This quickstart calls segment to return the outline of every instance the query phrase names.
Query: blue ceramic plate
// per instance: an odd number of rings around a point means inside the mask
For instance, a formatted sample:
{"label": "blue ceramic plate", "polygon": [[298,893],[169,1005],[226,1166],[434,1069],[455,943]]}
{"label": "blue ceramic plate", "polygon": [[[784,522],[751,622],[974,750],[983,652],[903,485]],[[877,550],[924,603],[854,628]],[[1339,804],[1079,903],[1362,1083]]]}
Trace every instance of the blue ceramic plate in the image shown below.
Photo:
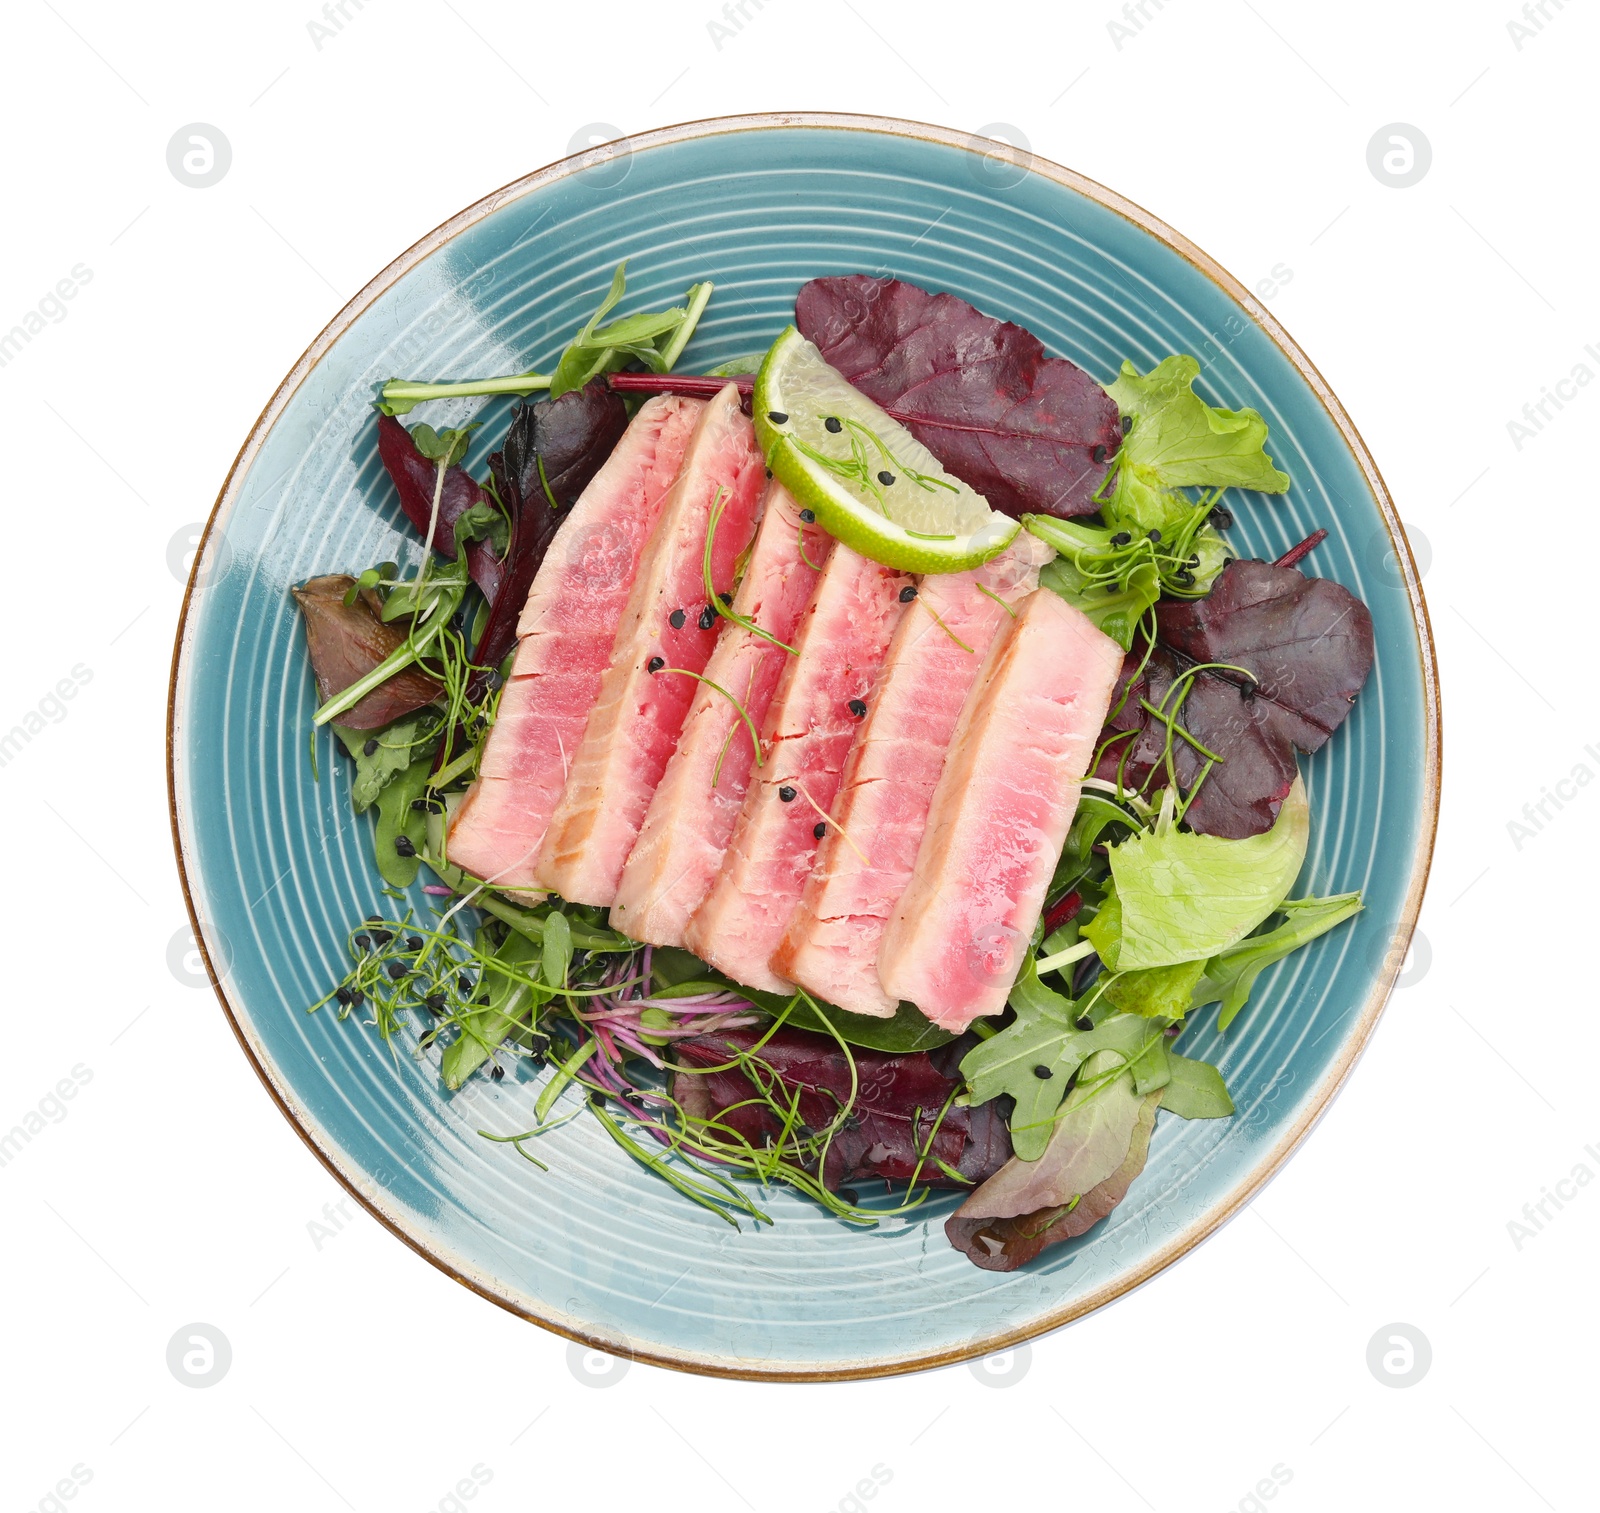
{"label": "blue ceramic plate", "polygon": [[[1055,1327],[1114,1298],[1182,1255],[1241,1206],[1303,1137],[1359,1054],[1406,953],[1429,862],[1438,795],[1439,721],[1432,649],[1414,567],[1382,480],[1342,407],[1274,319],[1196,248],[1134,205],[1064,169],[955,132],[877,118],[771,115],[700,122],[635,137],[550,166],[466,209],[384,270],[322,332],[273,397],[226,480],[197,558],[177,642],[170,710],[170,781],[179,865],[223,1008],[270,1093],[329,1169],[399,1237],[483,1296],[559,1332],[668,1366],[755,1378],[828,1378],[895,1373],[987,1352]],[[305,1011],[341,974],[343,931],[384,902],[371,860],[370,818],[351,817],[348,762],[322,742],[320,783],[307,762],[314,698],[290,584],[399,555],[411,537],[377,459],[371,398],[388,376],[447,378],[548,368],[624,256],[630,259],[629,309],[675,303],[693,280],[714,279],[716,297],[681,367],[696,372],[768,343],[790,318],[798,285],[813,275],[867,270],[953,293],[1026,327],[1104,381],[1129,357],[1144,368],[1174,351],[1197,355],[1206,399],[1266,416],[1275,460],[1294,478],[1288,497],[1235,496],[1235,546],[1271,558],[1320,525],[1332,534],[1311,565],[1364,597],[1376,622],[1377,664],[1349,722],[1306,767],[1315,823],[1302,890],[1364,890],[1367,912],[1268,973],[1225,1041],[1206,1009],[1185,1033],[1183,1050],[1221,1065],[1239,1108],[1230,1120],[1189,1123],[1161,1114],[1146,1171],[1108,1221],[1014,1275],[985,1274],[948,1246],[940,1229],[954,1196],[874,1231],[852,1230],[785,1191],[764,1198],[776,1226],[737,1233],[630,1163],[593,1120],[578,1119],[541,1143],[546,1173],[475,1133],[527,1128],[538,1083],[532,1070],[447,1095],[432,1061],[395,1055],[358,1021]],[[451,423],[480,406],[486,439],[503,433],[508,402],[465,401],[428,418]]]}

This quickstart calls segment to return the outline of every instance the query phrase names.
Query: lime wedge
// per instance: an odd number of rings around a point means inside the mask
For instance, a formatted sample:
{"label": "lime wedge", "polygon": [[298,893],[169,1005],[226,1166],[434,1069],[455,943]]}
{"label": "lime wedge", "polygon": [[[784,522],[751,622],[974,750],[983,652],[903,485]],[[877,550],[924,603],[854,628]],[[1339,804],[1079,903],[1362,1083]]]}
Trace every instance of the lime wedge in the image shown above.
{"label": "lime wedge", "polygon": [[1020,523],[991,509],[985,499],[947,471],[917,439],[825,362],[817,347],[790,325],[769,350],[754,382],[753,413],[756,432],[773,474],[828,533],[868,559],[917,575],[971,570],[1003,550],[1017,534]]}

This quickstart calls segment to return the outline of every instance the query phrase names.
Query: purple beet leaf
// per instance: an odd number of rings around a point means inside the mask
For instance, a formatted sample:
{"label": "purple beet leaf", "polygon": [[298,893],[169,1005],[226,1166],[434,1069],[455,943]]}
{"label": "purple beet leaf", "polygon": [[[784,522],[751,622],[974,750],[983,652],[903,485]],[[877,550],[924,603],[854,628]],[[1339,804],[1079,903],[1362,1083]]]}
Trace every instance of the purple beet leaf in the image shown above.
{"label": "purple beet leaf", "polygon": [[[1371,612],[1343,586],[1271,562],[1240,560],[1229,563],[1206,598],[1192,601],[1164,600],[1157,606],[1158,641],[1141,675],[1144,642],[1134,642],[1113,704],[1127,694],[1105,735],[1132,730],[1138,734],[1116,741],[1102,758],[1098,775],[1115,779],[1119,761],[1126,786],[1164,785],[1167,726],[1146,707],[1175,711],[1178,724],[1217,757],[1184,818],[1195,831],[1236,839],[1269,830],[1296,776],[1295,752],[1314,753],[1343,722],[1373,663],[1374,645]],[[1199,779],[1207,758],[1180,734],[1172,742],[1173,770],[1185,793]],[[1192,674],[1189,670],[1207,664],[1227,665]]]}
{"label": "purple beet leaf", "polygon": [[1094,496],[1123,437],[1117,405],[1094,379],[1067,359],[1047,357],[1041,342],[1023,327],[985,315],[954,295],[934,294],[902,281],[855,274],[815,279],[803,285],[796,300],[796,325],[832,366],[915,435],[947,469],[985,497],[992,507],[1014,516],[1029,512],[1067,517],[1095,511]]}

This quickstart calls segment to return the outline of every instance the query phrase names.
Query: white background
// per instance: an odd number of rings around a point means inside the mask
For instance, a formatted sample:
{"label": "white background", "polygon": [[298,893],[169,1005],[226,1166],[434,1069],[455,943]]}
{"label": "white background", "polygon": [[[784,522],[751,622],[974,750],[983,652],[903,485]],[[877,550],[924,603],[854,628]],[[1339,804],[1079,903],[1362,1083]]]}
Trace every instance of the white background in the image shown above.
{"label": "white background", "polygon": [[[594,1498],[716,1512],[1034,1505],[1202,1511],[1281,1509],[1592,1509],[1597,1182],[1519,1241],[1507,1227],[1579,1163],[1600,1175],[1600,1112],[1589,1062],[1598,790],[1582,786],[1518,842],[1507,825],[1578,765],[1600,774],[1593,678],[1594,446],[1600,389],[1585,387],[1519,448],[1507,424],[1600,346],[1594,279],[1595,13],[1570,2],[1513,38],[1513,4],[1147,0],[1136,26],[1105,4],[966,7],[856,0],[754,0],[719,47],[703,5],[526,5],[504,0],[367,0],[316,45],[311,0],[210,4],[16,0],[6,7],[6,235],[0,239],[0,331],[82,264],[92,276],[0,374],[10,557],[0,728],[23,720],[76,665],[92,677],[0,773],[8,802],[6,1054],[0,1060],[0,1130],[26,1117],[76,1065],[91,1077],[0,1174],[0,1485],[7,1509],[49,1509],[64,1477],[79,1509],[504,1510]],[[1355,416],[1413,530],[1445,677],[1446,801],[1420,947],[1349,1087],[1283,1174],[1220,1234],[1132,1297],[1032,1347],[1025,1375],[966,1368],[855,1386],[759,1387],[634,1368],[602,1392],[582,1384],[562,1342],[476,1299],[348,1206],[331,1237],[309,1229],[343,1195],[270,1104],[185,952],[163,785],[163,706],[185,545],[258,411],[307,342],[366,279],[424,232],[483,193],[566,153],[592,121],[625,132],[704,115],[780,108],[852,109],[1007,132],[1149,206],[1269,298]],[[220,128],[234,154],[225,178],[199,191],[168,171],[167,141],[192,121]],[[168,1339],[198,1321],[231,1342],[232,1369],[205,1391],[180,1384],[165,1364]],[[1434,157],[1420,183],[1397,190],[1368,170],[1368,140],[1395,121],[1421,129]],[[1402,1390],[1368,1370],[1368,1340],[1397,1322],[1431,1342],[1432,1369]],[[877,1496],[851,1501],[876,1464]]]}

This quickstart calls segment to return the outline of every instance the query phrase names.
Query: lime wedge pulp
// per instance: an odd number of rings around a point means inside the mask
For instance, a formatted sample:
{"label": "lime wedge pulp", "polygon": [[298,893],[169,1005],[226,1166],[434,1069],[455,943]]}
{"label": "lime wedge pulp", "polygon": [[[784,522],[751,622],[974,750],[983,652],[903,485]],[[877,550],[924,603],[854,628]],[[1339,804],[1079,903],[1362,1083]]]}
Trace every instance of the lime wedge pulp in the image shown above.
{"label": "lime wedge pulp", "polygon": [[755,381],[752,409],[756,432],[773,474],[828,533],[863,556],[896,569],[917,574],[955,572],[974,568],[1007,547],[1020,529],[1019,522],[992,510],[985,499],[947,471],[914,436],[825,362],[815,346],[790,325],[769,350]]}

